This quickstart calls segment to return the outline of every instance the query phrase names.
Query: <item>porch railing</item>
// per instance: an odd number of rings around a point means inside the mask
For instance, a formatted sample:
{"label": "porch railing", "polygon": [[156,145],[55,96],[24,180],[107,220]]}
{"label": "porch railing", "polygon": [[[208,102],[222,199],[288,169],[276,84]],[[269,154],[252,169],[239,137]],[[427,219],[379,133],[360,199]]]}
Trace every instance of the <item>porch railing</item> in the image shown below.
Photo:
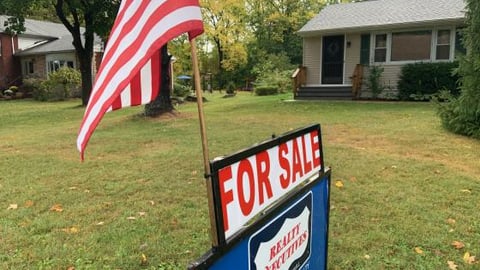
{"label": "porch railing", "polygon": [[296,97],[298,93],[298,91],[300,87],[305,85],[306,81],[306,67],[302,66],[299,66],[294,72],[292,75],[293,87],[293,93],[294,97]]}

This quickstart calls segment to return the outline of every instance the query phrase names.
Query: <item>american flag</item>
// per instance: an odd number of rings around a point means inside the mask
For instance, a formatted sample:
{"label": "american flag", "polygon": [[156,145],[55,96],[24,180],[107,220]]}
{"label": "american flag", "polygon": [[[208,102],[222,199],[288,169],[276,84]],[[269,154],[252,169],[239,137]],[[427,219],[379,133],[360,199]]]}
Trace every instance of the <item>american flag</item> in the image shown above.
{"label": "american flag", "polygon": [[148,103],[155,99],[158,93],[160,85],[160,65],[161,61],[160,48],[173,38],[188,32],[190,40],[203,33],[203,24],[198,0],[122,0],[117,17],[114,23],[83,119],[77,138],[77,146],[83,160],[86,146],[93,132],[107,111]]}

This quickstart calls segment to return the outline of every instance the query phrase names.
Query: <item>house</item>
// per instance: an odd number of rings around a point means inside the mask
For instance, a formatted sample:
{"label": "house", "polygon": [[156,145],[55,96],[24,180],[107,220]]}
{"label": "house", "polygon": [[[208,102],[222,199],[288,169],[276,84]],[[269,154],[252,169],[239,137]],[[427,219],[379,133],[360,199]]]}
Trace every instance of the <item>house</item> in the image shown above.
{"label": "house", "polygon": [[[425,62],[454,61],[457,50],[462,50],[458,30],[464,25],[465,15],[465,4],[463,0],[373,0],[361,2],[328,5],[316,16],[300,29],[298,33],[303,39],[303,68],[306,72],[306,78],[295,97],[300,99],[319,98],[336,98],[369,97],[371,94],[366,86],[359,79],[367,77],[370,67],[379,65],[384,69],[381,80],[388,90],[383,95],[394,95],[397,91],[397,83],[402,66],[408,63]],[[361,90],[357,97],[352,94],[352,86],[355,91]]]}
{"label": "house", "polygon": [[[5,26],[8,16],[0,15],[0,89],[6,88],[12,85],[20,83],[22,78],[32,77],[41,78],[47,78],[48,74],[64,66],[75,68],[79,68],[79,63],[72,43],[73,39],[70,33],[63,24],[27,19],[25,21],[25,32],[13,36],[6,33]],[[98,55],[103,49],[101,40],[97,37],[95,41],[95,55],[93,63],[95,71],[99,61],[94,61],[101,59]]]}

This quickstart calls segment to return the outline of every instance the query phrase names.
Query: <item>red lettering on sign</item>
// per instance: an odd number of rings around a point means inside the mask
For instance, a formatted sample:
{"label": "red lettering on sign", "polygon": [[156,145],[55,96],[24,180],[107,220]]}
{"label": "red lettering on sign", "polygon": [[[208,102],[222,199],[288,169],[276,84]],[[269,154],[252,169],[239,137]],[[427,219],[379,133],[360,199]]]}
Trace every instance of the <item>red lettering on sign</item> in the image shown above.
{"label": "red lettering on sign", "polygon": [[311,160],[308,160],[307,157],[307,152],[305,140],[305,136],[303,136],[301,137],[302,141],[302,148],[303,156],[304,166],[304,170],[305,174],[306,174],[312,170],[312,164]]}
{"label": "red lettering on sign", "polygon": [[225,187],[225,183],[230,180],[232,179],[232,172],[231,165],[220,170],[218,176],[219,174],[219,179],[221,202],[223,218],[224,231],[225,230],[226,232],[229,228],[229,224],[227,210],[227,204],[233,202],[233,193],[231,189],[227,191],[226,191]]}
{"label": "red lettering on sign", "polygon": [[301,178],[303,175],[302,161],[300,155],[298,144],[296,139],[293,139],[292,144],[293,142],[293,154],[292,175],[292,183],[296,183],[295,182],[297,179],[297,174],[299,174],[299,178]]}
{"label": "red lettering on sign", "polygon": [[258,182],[259,202],[261,206],[264,202],[264,193],[265,191],[269,200],[273,196],[272,189],[269,176],[270,172],[270,160],[267,150],[257,154],[256,157],[256,165]]}
{"label": "red lettering on sign", "polygon": [[[310,133],[310,137],[312,148],[311,146],[312,150],[313,166],[314,168],[320,166],[321,164],[321,162],[319,153],[320,149],[319,144],[318,130],[315,130]],[[317,142],[315,142],[315,138],[318,138]]]}
{"label": "red lettering on sign", "polygon": [[[253,209],[255,201],[255,181],[253,173],[253,168],[248,159],[240,161],[237,174],[237,187],[239,198],[239,202],[241,210],[244,216],[248,216]],[[246,174],[248,186],[247,188],[249,192],[249,196],[248,201],[245,195],[244,184],[244,175]]]}
{"label": "red lettering on sign", "polygon": [[287,155],[289,151],[288,147],[286,143],[279,145],[278,158],[280,167],[285,171],[281,174],[279,180],[280,180],[280,184],[283,189],[285,189],[289,186],[290,180],[290,164],[288,158],[285,156]]}

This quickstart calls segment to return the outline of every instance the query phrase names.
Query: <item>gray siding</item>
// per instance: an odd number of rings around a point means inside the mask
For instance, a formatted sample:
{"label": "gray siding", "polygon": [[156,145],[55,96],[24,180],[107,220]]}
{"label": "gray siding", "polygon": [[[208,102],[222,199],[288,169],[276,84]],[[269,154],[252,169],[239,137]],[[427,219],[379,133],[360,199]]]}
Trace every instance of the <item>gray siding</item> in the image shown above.
{"label": "gray siding", "polygon": [[[346,42],[347,44],[345,52],[344,79],[344,84],[348,84],[347,85],[351,84],[351,77],[353,74],[356,65],[360,63],[360,52],[361,38],[360,34],[347,34],[346,37]],[[350,47],[347,46],[350,41]]]}
{"label": "gray siding", "polygon": [[317,36],[319,37],[305,38],[304,37],[303,60],[303,65],[307,68],[306,73],[307,71],[307,76],[306,85],[320,85],[321,60],[321,56],[322,36]]}
{"label": "gray siding", "polygon": [[[401,71],[402,65],[393,65],[381,65],[384,69],[381,80],[382,83],[385,87],[384,91],[380,94],[379,98],[391,98],[396,97],[398,93],[397,88],[397,84]],[[361,97],[363,98],[367,98],[372,97],[371,92],[368,88],[367,83],[369,72],[369,67],[365,65],[364,69],[363,84],[362,82]]]}

